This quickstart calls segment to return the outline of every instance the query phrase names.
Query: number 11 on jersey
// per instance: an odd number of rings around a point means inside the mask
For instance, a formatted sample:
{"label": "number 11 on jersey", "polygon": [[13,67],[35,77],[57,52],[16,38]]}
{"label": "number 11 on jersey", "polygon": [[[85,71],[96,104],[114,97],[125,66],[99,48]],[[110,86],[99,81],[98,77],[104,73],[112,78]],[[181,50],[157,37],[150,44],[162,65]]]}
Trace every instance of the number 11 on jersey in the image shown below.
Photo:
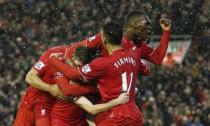
{"label": "number 11 on jersey", "polygon": [[132,83],[133,76],[133,72],[129,74],[130,76],[130,81],[128,84],[127,72],[125,72],[121,74],[122,80],[122,90],[123,92],[127,91],[125,92],[130,92],[130,90]]}

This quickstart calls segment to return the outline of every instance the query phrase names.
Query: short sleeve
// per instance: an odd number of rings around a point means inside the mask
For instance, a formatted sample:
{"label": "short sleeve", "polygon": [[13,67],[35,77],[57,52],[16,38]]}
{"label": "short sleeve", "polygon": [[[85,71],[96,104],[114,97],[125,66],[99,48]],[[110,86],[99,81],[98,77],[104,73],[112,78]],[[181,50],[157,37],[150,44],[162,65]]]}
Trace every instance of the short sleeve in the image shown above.
{"label": "short sleeve", "polygon": [[49,64],[49,57],[51,53],[51,50],[48,50],[42,54],[38,61],[34,64],[33,68],[37,70],[39,75],[42,75]]}
{"label": "short sleeve", "polygon": [[104,58],[98,58],[94,60],[89,64],[87,64],[82,67],[79,68],[79,70],[84,79],[96,79],[100,78],[106,74],[106,68],[107,64],[105,63],[106,59]]}

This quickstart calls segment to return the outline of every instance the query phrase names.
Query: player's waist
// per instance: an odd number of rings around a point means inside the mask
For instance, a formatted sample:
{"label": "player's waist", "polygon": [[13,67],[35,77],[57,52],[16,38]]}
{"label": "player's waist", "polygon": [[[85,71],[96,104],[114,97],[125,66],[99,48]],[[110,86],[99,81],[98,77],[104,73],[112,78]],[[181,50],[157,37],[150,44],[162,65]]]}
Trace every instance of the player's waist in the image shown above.
{"label": "player's waist", "polygon": [[84,115],[85,113],[86,115],[86,112],[78,106],[72,102],[68,101],[70,102],[59,100],[57,100],[54,104],[51,112],[52,116],[55,116],[69,118],[77,118]]}
{"label": "player's waist", "polygon": [[74,123],[72,122],[76,122],[78,123],[82,120],[86,120],[86,117],[87,113],[83,110],[79,108],[80,109],[76,109],[72,111],[72,110],[65,109],[61,110],[58,110],[52,109],[51,114],[51,118],[54,119],[58,119],[62,121],[69,122]]}
{"label": "player's waist", "polygon": [[105,116],[110,117],[120,117],[118,118],[122,117],[126,117],[131,118],[135,120],[138,120],[142,118],[141,112],[139,110],[136,104],[134,103],[136,102],[130,102],[128,103],[116,106],[109,110],[108,109],[108,114]]}

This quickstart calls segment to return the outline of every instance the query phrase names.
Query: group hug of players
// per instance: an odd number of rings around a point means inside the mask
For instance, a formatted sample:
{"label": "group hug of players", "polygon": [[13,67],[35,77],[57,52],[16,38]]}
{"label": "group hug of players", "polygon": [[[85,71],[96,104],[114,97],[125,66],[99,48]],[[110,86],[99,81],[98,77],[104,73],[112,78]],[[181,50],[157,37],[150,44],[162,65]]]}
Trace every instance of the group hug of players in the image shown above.
{"label": "group hug of players", "polygon": [[[154,49],[148,46],[145,41],[148,39],[152,29],[150,20],[144,11],[133,11],[127,15],[124,25],[124,27],[113,21],[106,22],[101,27],[99,33],[94,36],[73,44],[69,45],[52,47],[45,51],[27,74],[26,77],[26,82],[30,85],[27,89],[26,94],[22,97],[13,126],[86,126],[90,125],[105,126],[142,126],[142,116],[135,102],[135,92],[137,80],[137,73],[145,76],[150,74],[150,70],[147,66],[141,59],[148,61],[155,64],[161,64],[167,50],[171,28],[171,21],[164,18],[160,19],[160,26],[163,31],[159,45]],[[95,116],[93,122],[87,119],[87,115],[88,113]],[[96,55],[96,51],[100,51],[100,55]]]}

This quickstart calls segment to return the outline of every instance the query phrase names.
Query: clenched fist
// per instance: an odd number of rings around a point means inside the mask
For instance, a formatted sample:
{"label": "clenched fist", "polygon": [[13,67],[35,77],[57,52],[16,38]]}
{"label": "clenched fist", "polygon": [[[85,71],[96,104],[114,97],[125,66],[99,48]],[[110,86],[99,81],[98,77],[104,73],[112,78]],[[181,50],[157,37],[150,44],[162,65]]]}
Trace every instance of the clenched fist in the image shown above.
{"label": "clenched fist", "polygon": [[170,31],[171,29],[171,20],[165,18],[161,18],[159,21],[160,23],[160,27],[161,25],[162,30],[166,31]]}

